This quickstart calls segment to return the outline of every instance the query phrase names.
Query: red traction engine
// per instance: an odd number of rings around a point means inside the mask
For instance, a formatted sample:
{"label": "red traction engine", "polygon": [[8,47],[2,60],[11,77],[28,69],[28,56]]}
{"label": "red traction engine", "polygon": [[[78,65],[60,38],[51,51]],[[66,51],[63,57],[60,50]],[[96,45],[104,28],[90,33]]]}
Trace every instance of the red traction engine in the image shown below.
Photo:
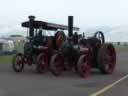
{"label": "red traction engine", "polygon": [[114,46],[110,43],[105,43],[105,40],[103,32],[100,31],[95,33],[94,36],[91,37],[87,39],[85,39],[83,35],[83,37],[79,37],[81,36],[77,34],[77,32],[76,31],[73,35],[73,29],[72,31],[73,25],[73,17],[69,17],[69,27],[68,29],[69,35],[66,39],[61,45],[58,50],[56,50],[51,58],[50,63],[50,69],[53,74],[59,76],[57,75],[61,75],[65,70],[70,70],[75,69],[78,74],[82,77],[86,77],[89,75],[90,75],[92,69],[95,68],[99,69],[103,74],[110,74],[114,71],[116,63],[116,52]]}

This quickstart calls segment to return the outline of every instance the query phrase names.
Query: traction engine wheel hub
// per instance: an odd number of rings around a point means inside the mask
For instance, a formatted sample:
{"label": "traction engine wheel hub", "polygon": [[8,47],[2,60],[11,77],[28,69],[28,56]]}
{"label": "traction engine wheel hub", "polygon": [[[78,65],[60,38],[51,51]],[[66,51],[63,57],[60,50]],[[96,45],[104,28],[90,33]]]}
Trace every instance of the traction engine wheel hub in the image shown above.
{"label": "traction engine wheel hub", "polygon": [[51,59],[50,64],[50,69],[53,74],[57,76],[61,74],[62,74],[62,73],[64,70],[64,60],[63,56],[62,56],[59,54],[54,54]]}
{"label": "traction engine wheel hub", "polygon": [[44,73],[48,71],[48,58],[46,54],[42,53],[37,57],[37,71],[40,73]]}
{"label": "traction engine wheel hub", "polygon": [[111,44],[103,44],[99,50],[98,55],[98,65],[101,72],[105,74],[110,74],[114,71],[116,63],[116,53],[113,45]]}
{"label": "traction engine wheel hub", "polygon": [[12,66],[14,71],[17,72],[21,72],[23,70],[24,66],[24,58],[23,54],[19,53],[17,54],[13,57]]}
{"label": "traction engine wheel hub", "polygon": [[80,76],[85,78],[91,74],[91,66],[89,62],[90,62],[88,56],[86,55],[81,55],[78,61],[77,66],[77,70],[80,75]]}

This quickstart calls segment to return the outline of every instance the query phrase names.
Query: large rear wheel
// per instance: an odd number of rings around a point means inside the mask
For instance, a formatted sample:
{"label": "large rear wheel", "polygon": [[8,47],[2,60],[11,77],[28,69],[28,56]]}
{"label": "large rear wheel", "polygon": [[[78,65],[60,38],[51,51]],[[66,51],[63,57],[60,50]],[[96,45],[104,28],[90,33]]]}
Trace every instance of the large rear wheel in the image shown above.
{"label": "large rear wheel", "polygon": [[62,74],[62,73],[64,70],[64,59],[62,55],[61,57],[61,55],[56,53],[56,54],[53,55],[50,62],[50,69],[53,74],[57,76]]}
{"label": "large rear wheel", "polygon": [[24,66],[24,58],[23,54],[20,53],[16,54],[13,58],[12,63],[12,67],[15,72],[21,72],[23,70]]}
{"label": "large rear wheel", "polygon": [[114,46],[111,44],[103,44],[100,48],[98,52],[98,56],[97,60],[98,66],[100,70],[103,74],[109,74],[113,73],[114,69],[115,69],[116,61],[116,52]]}

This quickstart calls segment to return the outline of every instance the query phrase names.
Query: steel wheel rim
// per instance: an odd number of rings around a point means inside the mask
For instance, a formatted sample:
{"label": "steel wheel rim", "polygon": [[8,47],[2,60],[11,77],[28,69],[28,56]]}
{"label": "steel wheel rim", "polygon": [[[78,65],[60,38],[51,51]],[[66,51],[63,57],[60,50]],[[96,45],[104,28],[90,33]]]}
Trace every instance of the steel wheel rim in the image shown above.
{"label": "steel wheel rim", "polygon": [[81,77],[85,78],[89,76],[91,73],[91,66],[89,64],[89,59],[87,57],[89,56],[85,55],[81,55],[83,56],[80,56],[78,63],[77,67],[78,65],[78,72],[79,72]]}
{"label": "steel wheel rim", "polygon": [[22,67],[23,61],[23,57],[21,56],[17,56],[15,60],[15,64],[14,62],[16,68],[19,69]]}
{"label": "steel wheel rim", "polygon": [[112,46],[108,46],[106,52],[104,60],[105,68],[109,73],[112,73],[114,70],[116,62],[116,56],[114,48]]}
{"label": "steel wheel rim", "polygon": [[90,67],[88,66],[88,62],[86,56],[85,56],[81,65],[83,73],[84,73],[83,76],[83,77],[87,77],[90,73]]}
{"label": "steel wheel rim", "polygon": [[48,60],[46,55],[41,55],[41,56],[39,60],[40,64],[39,62],[40,67],[39,67],[42,72],[43,72],[47,71],[48,67]]}
{"label": "steel wheel rim", "polygon": [[57,57],[56,57],[54,62],[55,66],[55,67],[58,71],[62,71],[64,68],[64,61],[62,57],[63,56],[57,55]]}

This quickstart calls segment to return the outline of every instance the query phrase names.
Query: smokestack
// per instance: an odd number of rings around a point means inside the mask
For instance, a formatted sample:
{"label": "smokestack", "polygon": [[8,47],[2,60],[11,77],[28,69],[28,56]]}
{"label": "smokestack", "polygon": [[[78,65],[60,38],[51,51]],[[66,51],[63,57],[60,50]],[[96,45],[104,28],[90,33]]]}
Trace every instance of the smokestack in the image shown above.
{"label": "smokestack", "polygon": [[73,34],[73,16],[68,16],[68,35],[70,38]]}
{"label": "smokestack", "polygon": [[34,34],[34,29],[33,25],[35,18],[35,16],[30,16],[28,17],[29,19],[29,36],[33,36]]}

